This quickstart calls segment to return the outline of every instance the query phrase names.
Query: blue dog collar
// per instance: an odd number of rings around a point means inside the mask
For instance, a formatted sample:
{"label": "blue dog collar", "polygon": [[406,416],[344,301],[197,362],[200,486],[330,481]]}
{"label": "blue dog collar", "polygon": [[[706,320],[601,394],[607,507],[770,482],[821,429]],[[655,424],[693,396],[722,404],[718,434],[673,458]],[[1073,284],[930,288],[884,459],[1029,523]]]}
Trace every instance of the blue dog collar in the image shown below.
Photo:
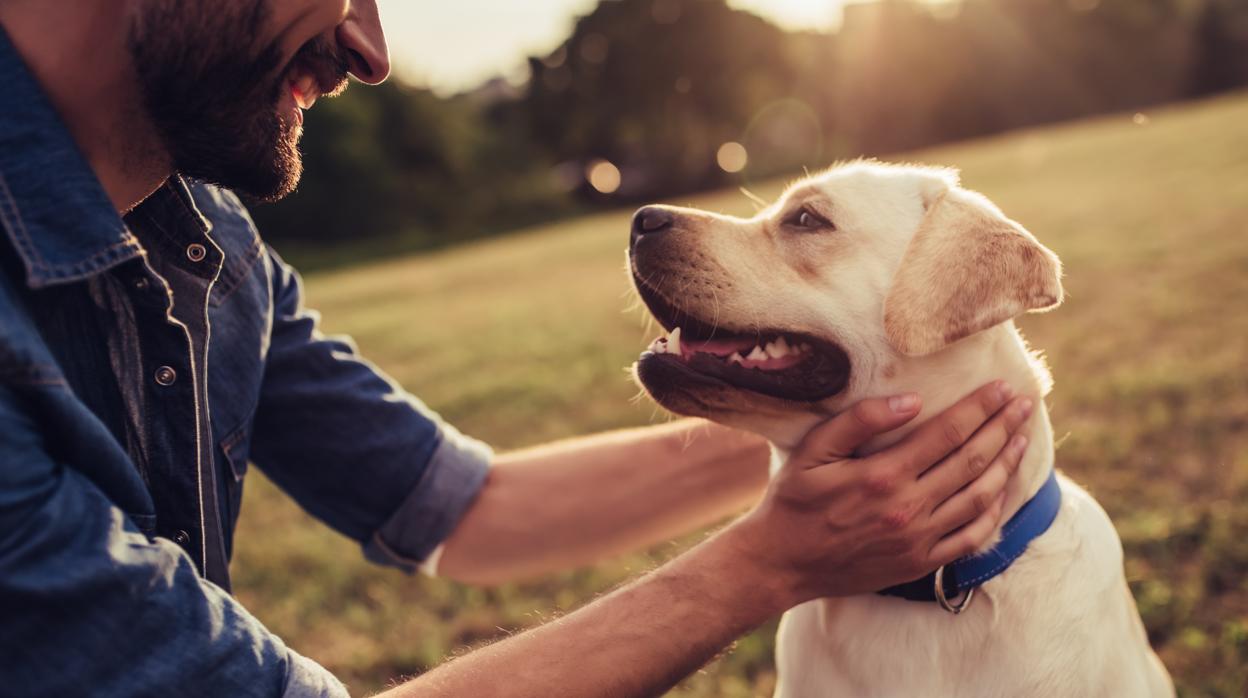
{"label": "blue dog collar", "polygon": [[[1030,543],[1048,530],[1058,514],[1062,498],[1055,469],[1039,491],[1003,526],[1001,542],[983,554],[960,559],[922,578],[882,590],[878,594],[902,598],[910,601],[937,602],[947,610],[957,613],[963,609],[976,588],[1005,571],[1019,557],[1024,553]],[[954,606],[947,600],[957,598],[966,593],[961,603]]]}

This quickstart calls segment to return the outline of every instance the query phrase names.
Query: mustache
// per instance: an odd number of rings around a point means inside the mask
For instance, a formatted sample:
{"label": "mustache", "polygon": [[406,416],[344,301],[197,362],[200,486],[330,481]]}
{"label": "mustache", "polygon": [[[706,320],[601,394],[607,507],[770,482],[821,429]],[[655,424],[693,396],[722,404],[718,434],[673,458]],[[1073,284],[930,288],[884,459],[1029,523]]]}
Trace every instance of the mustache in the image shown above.
{"label": "mustache", "polygon": [[350,60],[346,51],[322,37],[317,37],[304,44],[295,55],[286,72],[287,76],[296,72],[306,73],[315,77],[318,89],[322,96],[331,97],[341,94],[347,87],[350,67]]}

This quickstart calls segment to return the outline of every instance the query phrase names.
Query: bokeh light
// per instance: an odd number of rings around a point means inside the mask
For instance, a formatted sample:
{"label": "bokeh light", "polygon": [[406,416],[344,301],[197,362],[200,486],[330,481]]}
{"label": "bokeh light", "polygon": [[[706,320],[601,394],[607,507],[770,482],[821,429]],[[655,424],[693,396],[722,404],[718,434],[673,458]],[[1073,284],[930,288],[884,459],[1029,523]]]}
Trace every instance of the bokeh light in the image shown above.
{"label": "bokeh light", "polygon": [[612,194],[618,190],[622,181],[621,172],[614,164],[606,160],[600,159],[591,162],[586,169],[586,177],[590,185],[598,192],[604,194]]}
{"label": "bokeh light", "polygon": [[717,162],[720,168],[729,173],[736,173],[742,171],[748,163],[748,153],[745,147],[739,143],[735,142],[726,142],[718,149],[717,156]]}
{"label": "bokeh light", "polygon": [[797,98],[785,98],[768,103],[756,111],[741,137],[740,142],[753,159],[752,171],[795,171],[807,166],[817,166],[824,156],[824,128],[819,114],[805,101]]}

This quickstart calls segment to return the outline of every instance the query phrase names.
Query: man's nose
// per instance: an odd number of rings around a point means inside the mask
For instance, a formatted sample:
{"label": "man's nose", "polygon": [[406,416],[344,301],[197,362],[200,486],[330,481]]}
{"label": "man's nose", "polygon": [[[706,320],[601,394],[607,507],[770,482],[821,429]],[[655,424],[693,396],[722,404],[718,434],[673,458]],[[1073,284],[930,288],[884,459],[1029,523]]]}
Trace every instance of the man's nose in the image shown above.
{"label": "man's nose", "polygon": [[641,237],[660,233],[673,227],[675,220],[675,214],[669,209],[658,206],[647,206],[638,210],[634,215],[632,222],[631,243],[635,244]]}
{"label": "man's nose", "polygon": [[388,49],[375,0],[352,0],[346,19],[337,27],[336,38],[340,47],[345,50],[349,58],[349,71],[358,79],[367,84],[379,84],[388,77],[391,67]]}

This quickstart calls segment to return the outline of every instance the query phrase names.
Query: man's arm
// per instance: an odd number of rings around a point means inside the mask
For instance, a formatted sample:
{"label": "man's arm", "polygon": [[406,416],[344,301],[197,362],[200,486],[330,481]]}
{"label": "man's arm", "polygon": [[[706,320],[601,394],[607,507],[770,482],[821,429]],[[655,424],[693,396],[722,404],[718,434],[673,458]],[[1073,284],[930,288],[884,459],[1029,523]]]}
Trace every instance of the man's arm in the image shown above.
{"label": "man's arm", "polygon": [[440,575],[475,584],[498,583],[592,563],[605,557],[634,550],[682,535],[744,510],[761,496],[767,481],[768,446],[758,437],[699,420],[683,420],[670,424],[583,437],[498,456],[480,494],[448,540],[438,566]]}
{"label": "man's arm", "polygon": [[350,338],[325,336],[318,329],[319,316],[304,305],[301,279],[271,248],[267,255],[273,299],[272,327],[250,442],[250,460],[309,513],[360,544],[369,560],[414,571],[435,551],[456,526],[485,481],[493,453],[484,444],[464,436],[358,354]]}
{"label": "man's arm", "polygon": [[[703,663],[739,635],[785,609],[812,598],[863,593],[912,579],[979,548],[995,530],[1001,516],[1003,487],[1021,459],[1027,441],[1011,436],[1029,412],[1025,401],[1005,405],[1009,395],[994,384],[978,391],[889,449],[859,461],[848,458],[856,446],[915,417],[918,404],[880,399],[866,401],[812,433],[771,485],[762,503],[744,518],[656,572],[564,618],[467,655],[391,691],[385,696],[642,696],[660,694]],[[974,434],[966,444],[949,443],[950,434]],[[980,475],[974,464],[990,463]]]}

